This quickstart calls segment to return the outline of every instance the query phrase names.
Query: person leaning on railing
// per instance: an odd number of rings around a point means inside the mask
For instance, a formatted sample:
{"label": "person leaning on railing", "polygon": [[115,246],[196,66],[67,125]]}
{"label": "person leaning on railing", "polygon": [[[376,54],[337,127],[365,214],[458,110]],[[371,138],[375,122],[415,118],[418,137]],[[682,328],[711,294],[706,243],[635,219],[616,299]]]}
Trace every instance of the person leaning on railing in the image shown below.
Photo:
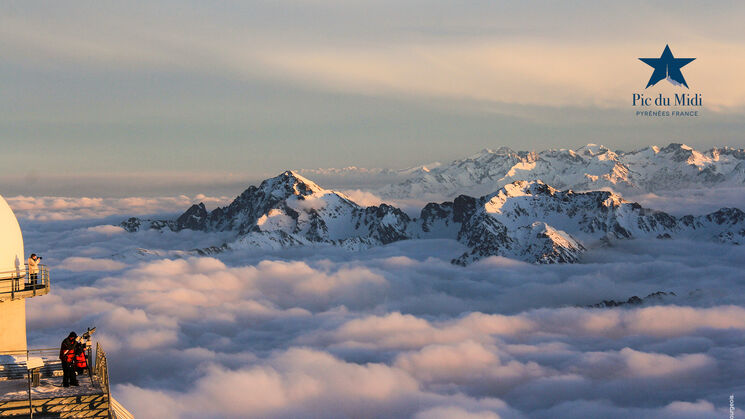
{"label": "person leaning on railing", "polygon": [[38,266],[42,258],[38,256],[33,252],[28,259],[28,264],[29,280],[30,284],[35,285],[38,278],[38,274],[39,270]]}

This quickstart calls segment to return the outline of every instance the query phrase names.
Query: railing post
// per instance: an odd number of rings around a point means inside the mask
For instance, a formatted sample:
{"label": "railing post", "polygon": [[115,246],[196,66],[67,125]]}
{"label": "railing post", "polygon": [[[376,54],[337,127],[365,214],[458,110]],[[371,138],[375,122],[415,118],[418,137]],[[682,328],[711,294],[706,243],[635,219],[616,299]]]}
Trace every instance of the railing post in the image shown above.
{"label": "railing post", "polygon": [[29,358],[30,354],[30,352],[27,348],[26,353],[27,357],[26,358],[26,369],[28,381],[28,389],[29,411],[29,418],[33,419],[33,408],[32,399],[31,386],[32,386],[31,379],[32,381],[31,375],[31,371],[28,367]]}

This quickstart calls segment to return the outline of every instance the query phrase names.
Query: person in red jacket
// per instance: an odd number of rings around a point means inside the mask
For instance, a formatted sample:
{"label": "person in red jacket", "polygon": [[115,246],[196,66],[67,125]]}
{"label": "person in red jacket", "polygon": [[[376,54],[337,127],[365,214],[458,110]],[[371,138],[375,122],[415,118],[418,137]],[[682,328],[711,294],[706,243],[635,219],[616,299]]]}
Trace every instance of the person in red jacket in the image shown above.
{"label": "person in red jacket", "polygon": [[63,370],[63,387],[78,386],[79,384],[76,377],[75,368],[75,352],[77,335],[73,330],[62,342],[60,352],[60,358]]}
{"label": "person in red jacket", "polygon": [[78,342],[75,349],[75,372],[78,374],[83,374],[88,366],[86,354],[85,349],[86,347],[84,343]]}

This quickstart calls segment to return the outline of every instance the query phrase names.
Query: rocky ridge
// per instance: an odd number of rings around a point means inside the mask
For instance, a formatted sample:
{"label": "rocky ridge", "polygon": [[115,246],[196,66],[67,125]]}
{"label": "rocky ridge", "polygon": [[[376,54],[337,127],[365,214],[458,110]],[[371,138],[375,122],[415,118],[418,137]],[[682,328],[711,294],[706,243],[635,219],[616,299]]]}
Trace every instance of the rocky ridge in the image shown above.
{"label": "rocky ridge", "polygon": [[745,243],[745,213],[736,208],[724,208],[709,215],[676,217],[666,213],[645,208],[609,191],[575,192],[571,190],[559,190],[540,181],[515,181],[479,198],[461,195],[450,201],[426,204],[417,218],[412,218],[398,208],[385,204],[363,207],[342,193],[325,189],[292,171],[286,171],[278,176],[264,181],[258,186],[250,186],[228,206],[209,211],[201,203],[192,206],[174,220],[147,220],[131,218],[121,223],[122,227],[131,232],[150,229],[175,231],[188,230],[234,233],[235,240],[217,250],[251,247],[276,248],[324,244],[359,249],[410,239],[444,238],[458,240],[469,249],[451,262],[465,265],[489,256],[502,256],[537,263],[577,263],[586,249],[614,240],[640,238],[685,238],[735,244]]}

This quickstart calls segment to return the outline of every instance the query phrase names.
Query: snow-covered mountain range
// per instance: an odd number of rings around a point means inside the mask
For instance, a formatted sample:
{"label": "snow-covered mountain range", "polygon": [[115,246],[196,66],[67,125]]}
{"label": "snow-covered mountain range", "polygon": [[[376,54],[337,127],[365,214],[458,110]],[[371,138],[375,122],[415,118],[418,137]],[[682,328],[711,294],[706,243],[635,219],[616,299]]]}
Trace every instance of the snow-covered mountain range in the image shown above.
{"label": "snow-covered mountain range", "polygon": [[596,191],[576,193],[570,190],[560,191],[540,181],[516,181],[478,198],[461,194],[452,201],[428,204],[422,209],[419,217],[412,218],[398,208],[385,204],[363,207],[342,193],[325,189],[292,171],[287,171],[256,186],[249,187],[229,205],[208,212],[203,204],[194,205],[175,220],[144,220],[132,217],[120,225],[131,232],[147,229],[190,230],[233,233],[234,241],[227,244],[227,248],[261,247],[266,248],[325,244],[357,249],[411,239],[445,238],[458,240],[469,249],[452,262],[464,265],[488,256],[504,256],[537,263],[578,262],[586,249],[611,240],[650,237],[662,239],[680,237],[737,244],[745,242],[745,212],[726,208],[704,216],[677,217],[623,200],[619,195],[605,191]]}
{"label": "snow-covered mountain range", "polygon": [[531,181],[539,179],[557,189],[590,190],[609,189],[625,195],[630,195],[650,192],[654,193],[684,188],[698,188],[716,185],[745,185],[745,149],[715,148],[701,152],[682,144],[671,144],[665,147],[651,146],[630,152],[612,151],[601,145],[589,144],[576,150],[564,149],[535,152],[515,151],[505,147],[494,150],[484,150],[469,157],[433,167],[422,166],[401,176],[398,181],[382,187],[377,193],[386,198],[440,198],[451,199],[461,194],[476,196],[484,195],[513,182],[523,180]]}

